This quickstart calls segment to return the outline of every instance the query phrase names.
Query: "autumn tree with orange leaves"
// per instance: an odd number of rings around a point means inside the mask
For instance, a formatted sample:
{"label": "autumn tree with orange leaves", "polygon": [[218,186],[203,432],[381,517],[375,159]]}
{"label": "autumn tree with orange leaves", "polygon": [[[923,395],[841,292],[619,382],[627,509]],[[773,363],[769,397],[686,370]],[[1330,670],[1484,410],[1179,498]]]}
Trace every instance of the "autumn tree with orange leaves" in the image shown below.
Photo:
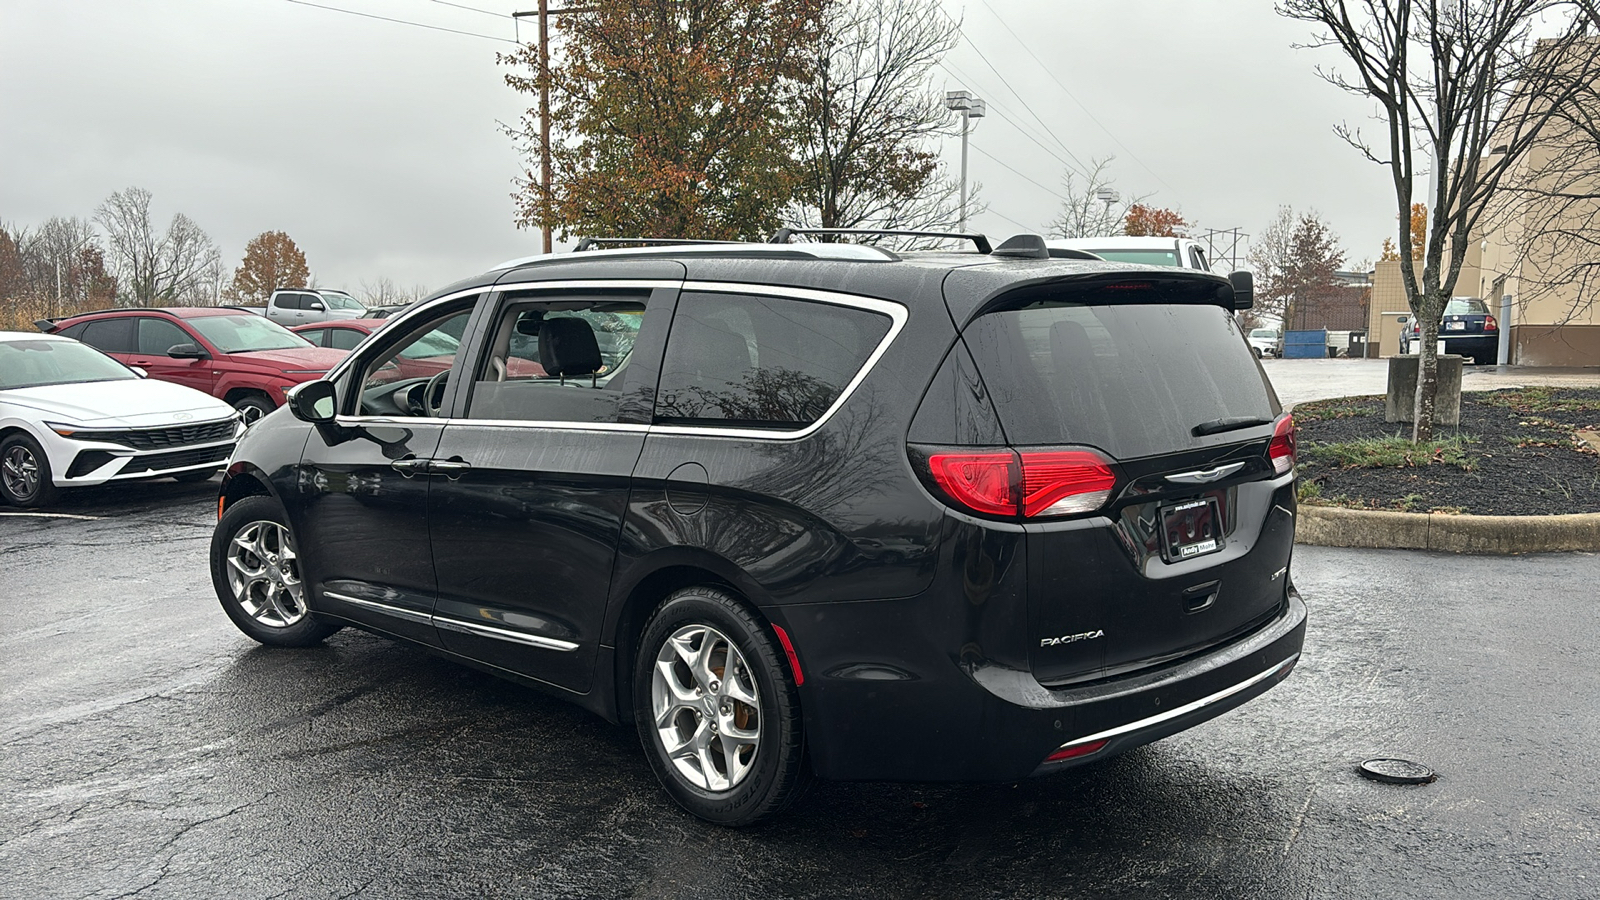
{"label": "autumn tree with orange leaves", "polygon": [[[774,230],[801,177],[792,151],[798,141],[791,116],[783,114],[798,103],[805,54],[816,44],[823,0],[636,0],[628,3],[598,3],[553,19],[550,87],[552,147],[540,148],[537,110],[531,110],[511,133],[534,164],[515,192],[516,220],[521,227],[550,226],[563,235],[762,239]],[[536,96],[540,86],[537,46],[530,44],[502,60],[529,74],[507,74],[506,81],[513,88]],[[541,148],[550,151],[554,173],[550,197],[543,197],[536,171]]]}
{"label": "autumn tree with orange leaves", "polygon": [[276,289],[306,286],[310,277],[304,254],[287,234],[281,231],[269,231],[258,235],[247,243],[244,259],[234,274],[228,298],[250,302],[265,302]]}
{"label": "autumn tree with orange leaves", "polygon": [[1183,237],[1187,234],[1184,230],[1189,224],[1177,211],[1136,203],[1129,208],[1124,221],[1124,233],[1129,236]]}

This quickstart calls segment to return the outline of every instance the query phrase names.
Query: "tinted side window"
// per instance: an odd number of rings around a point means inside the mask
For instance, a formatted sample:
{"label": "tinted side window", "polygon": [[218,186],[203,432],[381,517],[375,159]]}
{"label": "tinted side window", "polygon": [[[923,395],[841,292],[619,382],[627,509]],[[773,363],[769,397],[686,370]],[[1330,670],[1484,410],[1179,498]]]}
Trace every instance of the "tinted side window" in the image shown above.
{"label": "tinted side window", "polygon": [[131,353],[135,351],[135,319],[130,317],[119,317],[96,320],[89,323],[79,339],[107,353]]}
{"label": "tinted side window", "polygon": [[604,423],[621,421],[634,345],[647,315],[644,298],[562,296],[558,299],[512,299],[503,310],[490,337],[485,368],[473,385],[467,418],[524,421]]}
{"label": "tinted side window", "polygon": [[55,332],[61,336],[77,340],[81,340],[81,336],[89,323],[81,323],[62,330]]}
{"label": "tinted side window", "polygon": [[196,342],[177,325],[165,320],[153,318],[138,318],[138,352],[143,355],[153,355],[164,356],[173,345]]}
{"label": "tinted side window", "polygon": [[769,427],[794,427],[814,423],[836,400],[886,334],[892,323],[888,316],[857,308],[825,303],[771,297],[686,293],[680,299],[669,335],[656,404],[656,418],[667,421]]}
{"label": "tinted side window", "polygon": [[300,295],[292,293],[280,293],[273,301],[276,306],[281,309],[300,309]]}
{"label": "tinted side window", "polygon": [[352,350],[367,336],[363,333],[352,329],[329,329],[326,335],[326,341],[322,342],[326,346],[338,349]]}
{"label": "tinted side window", "polygon": [[306,330],[294,330],[296,334],[315,345],[320,347],[327,346],[326,337],[326,329],[310,329]]}

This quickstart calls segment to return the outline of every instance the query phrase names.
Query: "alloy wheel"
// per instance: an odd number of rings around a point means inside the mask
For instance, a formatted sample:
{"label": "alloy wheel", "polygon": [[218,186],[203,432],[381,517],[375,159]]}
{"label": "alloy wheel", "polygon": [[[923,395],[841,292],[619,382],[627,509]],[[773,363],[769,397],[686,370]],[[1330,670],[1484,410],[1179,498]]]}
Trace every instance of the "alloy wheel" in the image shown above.
{"label": "alloy wheel", "polygon": [[28,447],[21,444],[15,444],[6,451],[4,458],[0,460],[0,477],[7,495],[18,500],[27,500],[33,497],[39,486],[40,474],[38,461]]}
{"label": "alloy wheel", "polygon": [[256,520],[238,529],[230,543],[226,559],[229,585],[235,601],[252,618],[269,627],[282,628],[299,622],[307,614],[297,557],[286,528],[279,523],[267,520]]}
{"label": "alloy wheel", "polygon": [[761,739],[760,702],[756,681],[743,655],[727,636],[704,624],[690,624],[677,629],[662,645],[656,659],[652,682],[652,708],[656,733],[667,758],[682,778],[699,789],[716,793],[728,791],[740,784],[753,770]]}

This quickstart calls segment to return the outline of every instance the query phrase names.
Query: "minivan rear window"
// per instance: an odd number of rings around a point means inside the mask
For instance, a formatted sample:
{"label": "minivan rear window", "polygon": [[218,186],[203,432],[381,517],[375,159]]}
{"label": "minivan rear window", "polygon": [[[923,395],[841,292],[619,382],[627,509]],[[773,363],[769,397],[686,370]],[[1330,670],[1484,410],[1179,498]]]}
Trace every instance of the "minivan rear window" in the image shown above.
{"label": "minivan rear window", "polygon": [[965,330],[964,337],[989,390],[1009,442],[1014,445],[1090,445],[1121,459],[1134,459],[1228,441],[1229,434],[1195,437],[1194,426],[1223,419],[1257,418],[1270,423],[1280,407],[1230,313],[1214,305],[1138,304],[1094,305],[1046,301],[982,315]]}

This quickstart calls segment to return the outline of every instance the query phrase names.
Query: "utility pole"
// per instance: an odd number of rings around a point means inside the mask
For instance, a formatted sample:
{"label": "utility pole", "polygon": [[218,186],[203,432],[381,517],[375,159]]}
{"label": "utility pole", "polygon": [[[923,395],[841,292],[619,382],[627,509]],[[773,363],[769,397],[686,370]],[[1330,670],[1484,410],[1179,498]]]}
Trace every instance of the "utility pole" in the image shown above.
{"label": "utility pole", "polygon": [[969,91],[957,90],[947,92],[945,104],[947,108],[960,113],[962,120],[961,136],[962,140],[960,176],[960,211],[957,231],[966,231],[967,209],[967,168],[969,123],[970,119],[983,117],[986,113],[986,101],[971,95]]}
{"label": "utility pole", "polygon": [[571,7],[554,10],[549,9],[549,0],[538,0],[538,10],[513,12],[514,25],[520,18],[536,16],[538,20],[539,78],[540,159],[541,217],[546,220],[542,226],[542,252],[547,254],[553,252],[552,228],[548,223],[552,176],[552,168],[549,151],[550,143],[548,21],[551,15],[594,11],[595,7]]}

